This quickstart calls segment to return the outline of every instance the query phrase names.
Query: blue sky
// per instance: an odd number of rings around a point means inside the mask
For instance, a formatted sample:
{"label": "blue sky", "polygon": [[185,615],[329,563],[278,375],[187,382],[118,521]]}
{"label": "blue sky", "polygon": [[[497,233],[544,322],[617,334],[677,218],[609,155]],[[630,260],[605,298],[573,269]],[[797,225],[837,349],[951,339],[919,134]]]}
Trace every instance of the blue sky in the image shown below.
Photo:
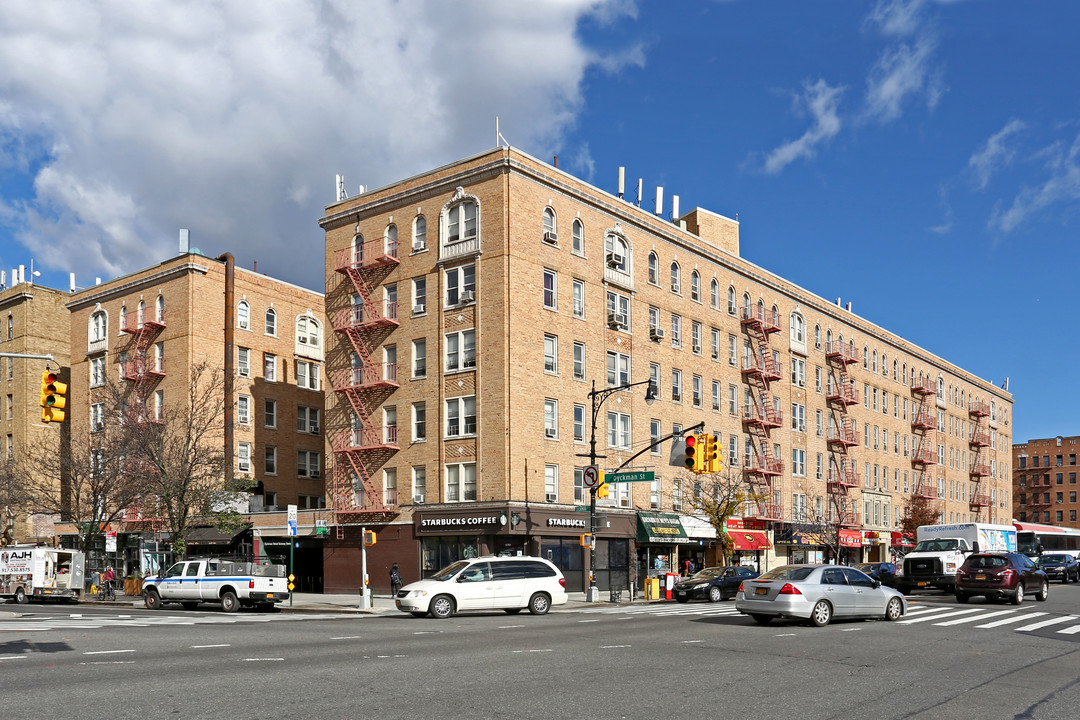
{"label": "blue sky", "polygon": [[998,385],[1010,377],[1015,441],[1080,433],[1074,418],[1078,387],[1065,370],[1077,346],[1075,298],[1080,195],[1080,53],[1080,4],[1069,0],[1017,3],[981,0],[638,2],[619,0],[396,2],[389,0],[260,3],[91,0],[45,4],[12,0],[0,17],[0,269],[33,263],[42,283],[66,289],[70,271],[80,286],[160,261],[174,252],[180,227],[209,255],[231,250],[242,264],[309,287],[321,287],[322,234],[316,224],[341,172],[349,189],[381,185],[494,146],[494,116],[510,144],[614,192],[618,166],[626,166],[629,186],[643,177],[649,203],[656,185],[680,197],[683,210],[699,206],[740,220],[743,257],[830,300],[851,301],[856,313]]}

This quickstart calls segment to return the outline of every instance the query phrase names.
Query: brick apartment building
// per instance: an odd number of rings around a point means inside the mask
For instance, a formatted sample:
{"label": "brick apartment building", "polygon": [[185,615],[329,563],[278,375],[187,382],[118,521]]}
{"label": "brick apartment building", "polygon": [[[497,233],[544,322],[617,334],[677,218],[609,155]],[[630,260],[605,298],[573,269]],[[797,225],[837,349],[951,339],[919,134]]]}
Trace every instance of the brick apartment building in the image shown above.
{"label": "brick apartment building", "polygon": [[[257,484],[250,508],[254,528],[250,538],[225,538],[211,528],[195,528],[188,538],[195,551],[219,551],[230,546],[277,558],[288,554],[284,512],[286,504],[314,510],[324,506],[323,372],[325,328],[323,294],[230,265],[231,258],[208,258],[195,250],[188,252],[182,242],[180,254],[157,265],[107,281],[69,296],[67,304],[69,341],[72,353],[69,419],[72,434],[95,434],[103,425],[106,379],[110,376],[132,390],[130,405],[143,407],[146,420],[163,422],[173,404],[186,402],[194,368],[201,362],[222,373],[221,393],[226,425],[232,425],[232,444],[225,451],[234,477],[245,477]],[[121,569],[145,568],[144,555],[159,537],[151,516],[136,509],[119,529]],[[299,552],[307,569],[301,587],[312,590],[321,583],[321,547],[317,541],[301,539]],[[231,362],[226,363],[226,348],[232,347]],[[227,392],[226,375],[232,379],[231,393]]]}
{"label": "brick apartment building", "polygon": [[[50,369],[62,368],[62,375],[67,375],[70,319],[65,304],[69,294],[31,283],[22,282],[0,290],[0,353],[39,355],[53,355],[56,361],[49,364]],[[30,444],[45,443],[60,448],[60,426],[42,424],[39,401],[41,377],[46,368],[46,360],[2,357],[0,361],[0,386],[4,395],[0,429],[3,462],[14,461]],[[55,517],[45,514],[26,515],[1,507],[5,526],[10,522],[14,540],[18,542],[33,542],[51,539],[54,533]]]}
{"label": "brick apartment building", "polygon": [[1078,513],[1077,456],[1080,451],[1080,436],[1035,439],[1012,446],[1012,465],[1014,469],[1014,517],[1021,522],[1029,522],[1078,528]]}
{"label": "brick apartment building", "polygon": [[[944,521],[1009,521],[1011,395],[914,344],[739,257],[740,224],[700,208],[666,218],[511,148],[502,147],[330,205],[320,223],[326,233],[327,343],[329,473],[327,495],[337,529],[326,545],[327,591],[357,588],[359,526],[378,529],[378,543],[368,551],[372,584],[380,588],[388,565],[398,561],[407,580],[426,574],[461,556],[498,552],[541,554],[563,567],[571,590],[583,587],[585,558],[578,537],[588,529],[583,471],[591,437],[590,391],[653,379],[661,397],[648,406],[643,387],[613,393],[599,408],[597,436],[602,468],[615,468],[663,435],[700,423],[720,437],[726,464],[740,471],[762,500],[748,503],[739,525],[757,539],[743,549],[761,565],[822,558],[822,548],[806,545],[798,524],[815,513],[839,525],[851,559],[886,559],[899,539],[898,524],[906,500],[916,494],[935,501]],[[709,529],[684,514],[694,483],[668,461],[666,443],[632,463],[656,471],[655,482],[613,485],[598,536],[596,575],[602,589],[632,583],[648,569],[673,567],[683,558],[714,562]],[[653,531],[674,522],[675,536]]]}

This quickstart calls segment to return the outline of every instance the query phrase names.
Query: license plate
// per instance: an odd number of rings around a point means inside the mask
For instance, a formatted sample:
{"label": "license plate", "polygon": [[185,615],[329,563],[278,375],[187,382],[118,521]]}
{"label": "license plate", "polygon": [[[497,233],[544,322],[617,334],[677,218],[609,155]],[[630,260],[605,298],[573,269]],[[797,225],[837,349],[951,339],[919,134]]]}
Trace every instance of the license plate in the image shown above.
{"label": "license plate", "polygon": [[274,594],[272,593],[267,593],[267,598],[270,599],[274,598]]}
{"label": "license plate", "polygon": [[985,575],[976,575],[975,578],[977,580],[985,580],[987,576]]}
{"label": "license plate", "polygon": [[768,588],[766,587],[757,587],[755,590],[755,594],[760,595],[764,595],[768,593]]}
{"label": "license plate", "polygon": [[679,596],[685,596],[687,592],[683,591],[678,591],[677,594]]}
{"label": "license plate", "polygon": [[922,587],[927,586],[929,583],[925,581],[919,581],[917,584],[917,586]]}

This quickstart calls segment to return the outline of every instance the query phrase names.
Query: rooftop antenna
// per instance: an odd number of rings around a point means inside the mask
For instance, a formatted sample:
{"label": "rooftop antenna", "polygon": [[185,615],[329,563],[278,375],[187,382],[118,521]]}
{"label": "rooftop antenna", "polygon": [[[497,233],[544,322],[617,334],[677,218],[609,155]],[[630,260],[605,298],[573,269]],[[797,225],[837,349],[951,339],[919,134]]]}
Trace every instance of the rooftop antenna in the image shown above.
{"label": "rooftop antenna", "polygon": [[500,131],[500,127],[499,116],[496,116],[496,147],[500,147],[504,145],[508,147],[510,146],[509,142],[504,138]]}
{"label": "rooftop antenna", "polygon": [[656,189],[655,200],[655,215],[659,216],[663,216],[663,187],[658,185]]}
{"label": "rooftop antenna", "polygon": [[679,195],[672,195],[672,222],[678,225],[679,215]]}
{"label": "rooftop antenna", "polygon": [[637,197],[636,202],[637,208],[641,206],[643,199],[643,179],[639,177],[637,188]]}
{"label": "rooftop antenna", "polygon": [[347,199],[348,195],[345,189],[345,182],[344,175],[338,173],[335,177],[335,194],[337,201],[341,201]]}
{"label": "rooftop antenna", "polygon": [[76,277],[74,271],[69,274],[69,292],[73,294],[76,290]]}
{"label": "rooftop antenna", "polygon": [[179,231],[179,254],[187,254],[189,251],[189,230],[181,228]]}
{"label": "rooftop antenna", "polygon": [[0,270],[0,288],[7,288],[7,274],[5,270]]}
{"label": "rooftop antenna", "polygon": [[623,199],[625,191],[625,167],[621,166],[618,169],[618,187],[617,192],[618,198]]}

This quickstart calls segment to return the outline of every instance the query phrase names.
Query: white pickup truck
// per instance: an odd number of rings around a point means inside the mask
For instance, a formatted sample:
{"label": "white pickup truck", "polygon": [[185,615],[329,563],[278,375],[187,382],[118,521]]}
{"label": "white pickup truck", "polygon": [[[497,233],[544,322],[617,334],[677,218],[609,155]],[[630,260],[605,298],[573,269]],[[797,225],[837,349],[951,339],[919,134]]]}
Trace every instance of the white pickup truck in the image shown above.
{"label": "white pickup truck", "polygon": [[281,565],[236,562],[220,559],[198,559],[175,563],[163,575],[147,577],[144,581],[143,590],[145,606],[150,609],[162,608],[163,603],[178,602],[186,609],[193,609],[200,603],[220,603],[224,612],[235,612],[241,607],[254,607],[264,611],[289,598],[285,568]]}

